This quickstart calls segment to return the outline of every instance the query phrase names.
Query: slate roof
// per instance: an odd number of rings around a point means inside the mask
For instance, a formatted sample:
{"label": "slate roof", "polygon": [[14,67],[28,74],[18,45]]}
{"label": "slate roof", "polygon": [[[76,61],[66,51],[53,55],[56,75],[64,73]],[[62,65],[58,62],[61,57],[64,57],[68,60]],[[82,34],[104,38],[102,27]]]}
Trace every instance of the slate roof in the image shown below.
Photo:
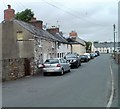
{"label": "slate roof", "polygon": [[[94,43],[94,47],[97,48],[105,48],[114,47],[114,43],[112,42],[105,42],[101,43]],[[120,42],[117,42],[115,43],[116,47],[120,47]]]}
{"label": "slate roof", "polygon": [[59,42],[60,42],[68,44],[69,43],[61,34],[57,33],[53,36],[59,40]]}
{"label": "slate roof", "polygon": [[84,44],[74,40],[71,38],[67,38],[67,41],[72,44],[79,44],[83,46],[86,46]]}
{"label": "slate roof", "polygon": [[53,36],[53,35],[46,31],[42,29],[39,29],[32,25],[28,23],[22,21],[16,20],[13,21],[16,23],[17,23],[30,32],[35,35],[44,39],[49,39],[55,41],[60,41],[58,39]]}

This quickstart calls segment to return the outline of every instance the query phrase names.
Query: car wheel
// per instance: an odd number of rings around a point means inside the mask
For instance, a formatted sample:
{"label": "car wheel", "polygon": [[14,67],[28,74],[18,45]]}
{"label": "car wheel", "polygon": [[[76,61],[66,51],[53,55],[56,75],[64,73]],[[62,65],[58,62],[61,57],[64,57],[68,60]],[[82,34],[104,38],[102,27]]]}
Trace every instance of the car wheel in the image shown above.
{"label": "car wheel", "polygon": [[76,68],[80,67],[79,66],[78,62],[76,65]]}
{"label": "car wheel", "polygon": [[45,76],[47,76],[47,73],[45,72],[42,74]]}
{"label": "car wheel", "polygon": [[72,71],[70,70],[69,68],[68,72]]}
{"label": "car wheel", "polygon": [[81,61],[79,65],[81,66]]}
{"label": "car wheel", "polygon": [[60,73],[60,75],[63,75],[64,74],[64,70],[62,69]]}

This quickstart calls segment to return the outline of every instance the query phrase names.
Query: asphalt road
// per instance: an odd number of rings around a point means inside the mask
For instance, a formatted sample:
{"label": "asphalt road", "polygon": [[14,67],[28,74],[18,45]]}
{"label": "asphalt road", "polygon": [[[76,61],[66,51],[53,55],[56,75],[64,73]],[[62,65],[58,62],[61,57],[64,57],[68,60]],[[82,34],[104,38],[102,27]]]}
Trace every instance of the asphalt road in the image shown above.
{"label": "asphalt road", "polygon": [[27,77],[14,81],[4,82],[3,85],[3,98],[2,103],[3,101],[3,107],[106,107],[110,96],[111,86],[111,84],[110,63],[111,59],[109,54],[104,54],[92,60],[87,63],[82,63],[82,66],[77,69],[71,69],[71,73],[67,73],[62,76],[46,76],[46,77],[38,75],[33,77]]}

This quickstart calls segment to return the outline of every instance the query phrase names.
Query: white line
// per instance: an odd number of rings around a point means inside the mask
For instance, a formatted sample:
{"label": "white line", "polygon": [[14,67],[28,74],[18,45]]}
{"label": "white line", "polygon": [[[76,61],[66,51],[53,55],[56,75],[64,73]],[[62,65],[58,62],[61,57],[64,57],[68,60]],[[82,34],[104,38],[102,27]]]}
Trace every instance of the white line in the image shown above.
{"label": "white line", "polygon": [[110,95],[109,101],[107,105],[107,109],[109,109],[111,107],[114,95],[114,80],[112,68],[110,63],[110,65],[111,77],[112,81],[111,82],[112,88],[111,93],[111,97]]}

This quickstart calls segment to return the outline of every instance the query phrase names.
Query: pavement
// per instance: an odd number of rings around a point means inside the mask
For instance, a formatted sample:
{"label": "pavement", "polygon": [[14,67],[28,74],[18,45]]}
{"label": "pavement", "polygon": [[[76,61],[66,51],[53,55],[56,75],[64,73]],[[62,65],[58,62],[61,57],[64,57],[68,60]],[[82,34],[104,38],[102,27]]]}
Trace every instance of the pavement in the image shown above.
{"label": "pavement", "polygon": [[119,66],[113,58],[111,56],[111,66],[113,74],[114,82],[114,95],[111,107],[118,107],[118,83],[119,77],[118,79],[119,76],[118,75],[119,69],[118,71],[118,66]]}

